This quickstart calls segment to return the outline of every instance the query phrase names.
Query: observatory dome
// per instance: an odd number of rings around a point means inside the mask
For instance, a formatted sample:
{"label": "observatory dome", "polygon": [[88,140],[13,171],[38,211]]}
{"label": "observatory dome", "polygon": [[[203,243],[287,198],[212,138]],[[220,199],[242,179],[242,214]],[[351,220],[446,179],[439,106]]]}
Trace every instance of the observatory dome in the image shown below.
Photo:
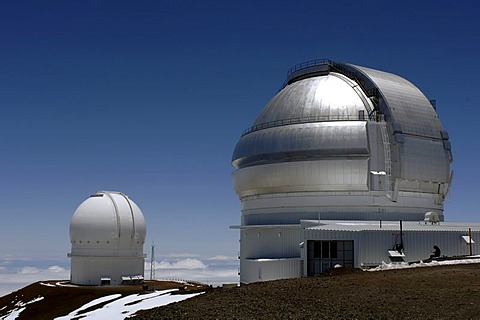
{"label": "observatory dome", "polygon": [[79,248],[94,248],[98,247],[113,248],[129,248],[142,247],[145,240],[146,230],[145,219],[139,207],[130,199],[124,194],[117,192],[111,192],[101,191],[92,195],[87,199],[75,210],[70,226],[70,237],[72,244]]}
{"label": "observatory dome", "polygon": [[235,169],[232,175],[233,186],[241,202],[241,225],[234,227],[240,229],[240,282],[244,283],[299,276],[301,258],[298,244],[307,244],[301,226],[303,221],[338,220],[369,221],[423,221],[428,211],[443,221],[443,203],[451,182],[450,165],[452,158],[449,136],[440,122],[434,106],[417,87],[402,77],[389,73],[359,66],[327,60],[315,60],[294,67],[288,71],[287,77],[281,88],[260,112],[252,126],[243,132],[233,152],[232,163]]}
{"label": "observatory dome", "polygon": [[100,191],[86,199],[74,212],[70,226],[70,238],[73,251],[68,255],[72,258],[71,279],[72,283],[78,284],[99,285],[102,281],[109,284],[124,284],[127,278],[143,279],[144,270],[144,260],[143,247],[146,235],[146,226],[143,214],[139,207],[127,196],[120,192]]}
{"label": "observatory dome", "polygon": [[[236,169],[232,174],[234,187],[242,202],[243,218],[255,223],[269,220],[265,215],[276,216],[277,223],[298,222],[300,218],[312,218],[319,213],[326,219],[381,219],[422,220],[426,212],[435,211],[443,220],[443,200],[448,191],[451,177],[450,164],[452,158],[448,134],[443,128],[434,107],[418,88],[408,81],[396,75],[372,69],[326,60],[321,60],[296,66],[289,71],[286,81],[279,92],[267,103],[251,127],[243,133],[233,152],[232,164]],[[279,211],[286,211],[280,217]]]}

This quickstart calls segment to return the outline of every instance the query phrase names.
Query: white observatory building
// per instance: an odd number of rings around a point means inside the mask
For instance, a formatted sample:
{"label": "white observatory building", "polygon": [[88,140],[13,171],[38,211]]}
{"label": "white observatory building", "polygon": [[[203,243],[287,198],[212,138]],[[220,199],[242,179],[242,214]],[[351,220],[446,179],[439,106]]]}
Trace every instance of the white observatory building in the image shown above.
{"label": "white observatory building", "polygon": [[123,193],[106,191],[100,191],[86,199],[75,211],[70,226],[70,237],[72,248],[68,255],[71,259],[71,283],[81,285],[114,285],[138,283],[143,282],[144,272],[144,258],[143,247],[146,235],[146,226],[144,217],[139,207]]}
{"label": "white observatory building", "polygon": [[[395,255],[392,249],[401,245],[399,254],[406,262],[428,257],[434,244],[439,245],[445,255],[467,254],[474,240],[479,241],[478,227],[464,223],[444,223],[443,204],[453,177],[450,167],[452,156],[448,133],[443,128],[434,105],[417,87],[402,77],[389,73],[359,66],[327,60],[316,60],[301,64],[289,70],[286,80],[277,94],[268,102],[250,128],[244,131],[233,152],[232,161],[235,170],[232,174],[234,188],[241,202],[241,225],[231,227],[240,230],[240,282],[244,283],[319,274],[337,264],[356,267],[379,264]],[[471,239],[464,240],[470,228]]]}

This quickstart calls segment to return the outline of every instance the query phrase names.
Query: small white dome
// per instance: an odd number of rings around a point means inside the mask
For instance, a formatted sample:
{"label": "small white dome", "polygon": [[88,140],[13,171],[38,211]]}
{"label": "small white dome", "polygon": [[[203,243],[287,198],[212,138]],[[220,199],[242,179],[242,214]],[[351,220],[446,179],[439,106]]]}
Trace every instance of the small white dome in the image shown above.
{"label": "small white dome", "polygon": [[143,248],[146,234],[146,228],[144,216],[139,207],[125,195],[119,192],[100,191],[87,199],[75,210],[70,226],[70,237],[73,248],[108,248],[131,249],[141,247]]}

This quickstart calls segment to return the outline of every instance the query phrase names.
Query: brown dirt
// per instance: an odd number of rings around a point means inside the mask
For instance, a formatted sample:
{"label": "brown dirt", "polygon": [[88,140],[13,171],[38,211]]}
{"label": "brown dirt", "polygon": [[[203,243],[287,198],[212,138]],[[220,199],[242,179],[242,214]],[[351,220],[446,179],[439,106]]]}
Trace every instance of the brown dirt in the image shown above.
{"label": "brown dirt", "polygon": [[143,312],[133,319],[154,319],[480,319],[480,264],[462,265],[396,270],[377,272],[367,272],[351,269],[338,269],[324,276],[309,278],[282,280],[246,285],[237,288],[215,289],[193,298],[166,306]]}
{"label": "brown dirt", "polygon": [[[480,319],[480,264],[462,265],[396,270],[377,272],[366,272],[354,269],[337,269],[328,274],[317,277],[283,280],[252,284],[234,288],[216,288],[196,297],[166,306],[142,312],[133,319],[148,319]],[[124,295],[143,292],[142,286],[104,287],[48,287],[35,283],[0,299],[0,309],[7,305],[0,313],[0,318],[14,307],[16,301],[28,302],[39,296],[44,296],[43,300],[30,304],[18,319],[50,319],[67,314],[92,300],[109,294],[120,293]],[[155,282],[155,289],[160,290],[181,287],[177,282]],[[190,286],[184,293],[207,289]]]}
{"label": "brown dirt", "polygon": [[[53,319],[57,317],[66,315],[72,311],[95,299],[108,295],[119,293],[123,296],[138,293],[145,292],[142,285],[114,286],[89,286],[67,287],[50,287],[42,285],[38,282],[0,298],[0,310],[5,306],[8,307],[0,311],[0,317],[8,313],[18,301],[28,302],[40,296],[44,297],[43,300],[30,304],[20,315],[17,319]],[[154,285],[156,290],[162,290],[185,287],[177,282],[161,281],[146,281],[146,284]],[[186,286],[187,290],[182,290],[182,292],[189,293],[198,291],[197,286]],[[42,281],[44,283],[48,283],[55,284],[58,280]]]}

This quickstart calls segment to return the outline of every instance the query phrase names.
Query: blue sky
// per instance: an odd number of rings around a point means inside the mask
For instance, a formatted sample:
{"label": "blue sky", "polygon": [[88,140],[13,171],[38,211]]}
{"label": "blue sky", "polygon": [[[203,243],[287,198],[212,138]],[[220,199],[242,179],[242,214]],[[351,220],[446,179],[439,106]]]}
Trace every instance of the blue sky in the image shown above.
{"label": "blue sky", "polygon": [[352,63],[398,74],[413,82],[431,99],[436,99],[438,113],[451,138],[454,155],[454,181],[445,210],[447,220],[480,221],[477,215],[478,182],[480,178],[477,161],[480,152],[478,143],[480,51],[480,27],[478,23],[478,4],[474,1],[369,1],[2,1],[0,5],[0,191],[0,258],[22,256],[65,259],[70,249],[68,230],[71,217],[77,206],[91,194],[99,190],[118,190],[128,195],[140,206],[147,220],[148,231],[147,244],[155,240],[157,255],[186,254],[193,256],[237,256],[239,232],[227,228],[240,222],[240,204],[231,185],[231,154],[241,132],[252,124],[256,116],[281,85],[290,67],[307,60],[323,58]]}

